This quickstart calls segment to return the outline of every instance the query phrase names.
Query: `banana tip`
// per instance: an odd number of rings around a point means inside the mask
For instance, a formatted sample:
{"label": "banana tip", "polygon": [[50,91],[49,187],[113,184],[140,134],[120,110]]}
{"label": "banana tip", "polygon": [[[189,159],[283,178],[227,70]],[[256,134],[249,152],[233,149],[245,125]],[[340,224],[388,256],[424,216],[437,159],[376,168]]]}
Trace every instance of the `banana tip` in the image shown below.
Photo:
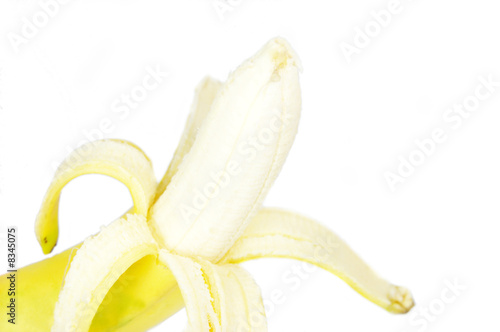
{"label": "banana tip", "polygon": [[388,296],[391,303],[388,309],[390,312],[398,314],[404,314],[408,312],[412,309],[415,304],[413,297],[408,289],[398,286],[392,286]]}
{"label": "banana tip", "polygon": [[298,56],[291,46],[287,40],[281,37],[277,37],[270,40],[266,45],[264,49],[269,51],[272,55],[273,60],[275,63],[277,68],[282,68],[288,65],[292,65],[298,68],[301,73],[302,71],[302,66]]}
{"label": "banana tip", "polygon": [[46,255],[51,253],[57,242],[58,241],[53,241],[49,238],[47,236],[43,236],[38,239],[43,252]]}

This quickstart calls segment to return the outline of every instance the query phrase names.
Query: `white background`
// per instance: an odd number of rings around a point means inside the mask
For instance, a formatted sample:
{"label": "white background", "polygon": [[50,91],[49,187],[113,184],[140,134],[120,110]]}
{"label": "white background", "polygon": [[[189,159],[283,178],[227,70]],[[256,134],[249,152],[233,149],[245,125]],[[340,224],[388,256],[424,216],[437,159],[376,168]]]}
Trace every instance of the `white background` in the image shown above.
{"label": "white background", "polygon": [[[285,292],[286,302],[273,305],[269,317],[269,331],[463,331],[498,330],[499,295],[498,238],[500,172],[499,87],[456,129],[443,119],[447,109],[473,95],[481,75],[500,82],[499,6],[492,0],[458,1],[401,0],[399,13],[393,15],[390,23],[348,60],[341,50],[342,41],[353,45],[357,31],[374,20],[370,12],[388,8],[390,1],[233,1],[231,10],[219,16],[213,1],[70,1],[16,51],[8,37],[21,32],[24,16],[29,20],[41,9],[39,1],[8,1],[0,4],[0,86],[0,161],[1,217],[3,237],[8,224],[19,226],[19,265],[24,266],[44,258],[35,238],[33,226],[36,213],[57,165],[69,151],[86,141],[85,133],[97,129],[102,118],[111,118],[113,129],[106,137],[123,138],[137,143],[153,161],[158,178],[162,177],[175,148],[186,119],[196,83],[207,74],[221,79],[275,35],[286,37],[300,56],[304,70],[301,77],[303,108],[299,133],[285,166],[265,204],[293,209],[321,221],[342,237],[381,275],[412,290],[418,304],[409,316],[392,316],[361,297],[334,276],[319,270],[308,274],[297,289],[281,279],[297,262],[284,260],[261,260],[245,264],[262,288],[265,300],[274,288]],[[54,252],[59,252],[82,240],[123,213],[132,203],[126,188],[115,180],[95,175],[72,180],[62,194],[60,216],[60,241]],[[436,127],[446,131],[447,139],[392,192],[383,173],[397,171],[399,155],[407,159],[416,148],[415,141],[429,138]],[[113,101],[142,82],[147,65],[170,72],[168,77],[122,120],[112,109]],[[181,331],[186,324],[186,312],[181,312],[154,330]],[[445,305],[441,298],[449,282],[458,282],[466,288]]]}

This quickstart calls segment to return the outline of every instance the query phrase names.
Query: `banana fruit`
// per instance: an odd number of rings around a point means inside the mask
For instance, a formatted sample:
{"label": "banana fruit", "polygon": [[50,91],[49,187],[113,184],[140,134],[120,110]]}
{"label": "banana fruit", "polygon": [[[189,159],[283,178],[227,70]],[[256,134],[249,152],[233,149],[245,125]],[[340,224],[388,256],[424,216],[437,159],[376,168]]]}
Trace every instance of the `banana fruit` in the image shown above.
{"label": "banana fruit", "polygon": [[[338,276],[356,291],[372,302],[392,313],[406,313],[413,307],[413,299],[408,290],[390,283],[381,278],[336,235],[318,223],[295,213],[262,207],[262,202],[281,169],[297,132],[301,106],[299,80],[300,62],[286,40],[276,38],[267,43],[257,54],[245,62],[223,83],[206,77],[197,88],[192,109],[179,144],[167,172],[160,182],[156,182],[150,160],[138,147],[125,141],[105,140],[90,143],[72,154],[63,162],[47,192],[36,220],[35,232],[44,253],[50,253],[58,240],[58,201],[63,187],[74,178],[83,174],[98,173],[116,178],[127,186],[133,198],[134,206],[126,214],[80,244],[57,255],[19,270],[19,302],[25,313],[15,326],[0,320],[0,331],[144,331],[166,319],[184,306],[187,310],[189,331],[267,331],[264,307],[259,288],[248,273],[237,264],[247,260],[266,257],[282,257],[298,259],[318,266]],[[6,277],[0,279],[1,287],[6,286]],[[0,299],[5,302],[6,292],[2,292]]]}
{"label": "banana fruit", "polygon": [[277,176],[292,144],[297,130],[300,111],[300,90],[298,80],[298,59],[286,42],[278,39],[267,44],[257,55],[246,62],[230,75],[227,83],[220,88],[190,150],[185,156],[180,167],[163,193],[151,208],[149,222],[162,246],[182,255],[191,256],[200,256],[215,263],[226,252],[240,235],[260,207],[267,192]]}

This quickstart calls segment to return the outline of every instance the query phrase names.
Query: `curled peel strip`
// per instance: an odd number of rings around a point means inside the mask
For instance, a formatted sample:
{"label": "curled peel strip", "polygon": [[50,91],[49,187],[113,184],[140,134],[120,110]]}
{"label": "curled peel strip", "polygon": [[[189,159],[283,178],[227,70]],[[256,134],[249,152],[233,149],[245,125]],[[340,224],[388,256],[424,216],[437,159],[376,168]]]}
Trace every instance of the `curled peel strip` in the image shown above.
{"label": "curled peel strip", "polygon": [[340,278],[360,294],[372,302],[392,313],[406,313],[413,307],[414,303],[410,292],[405,288],[393,285],[380,277],[341,239],[333,232],[313,220],[297,214],[277,209],[263,208],[252,221],[246,231],[221,261],[225,263],[238,263],[256,258],[275,257],[292,258],[313,264],[332,273]]}
{"label": "curled peel strip", "polygon": [[267,327],[263,303],[260,290],[251,277],[243,268],[235,265],[216,265],[202,259],[193,260],[193,259],[172,254],[165,250],[161,250],[159,256],[161,261],[172,271],[178,282],[186,307],[189,323],[189,331],[203,332],[208,331],[220,332],[243,331],[249,331],[262,332],[267,331]]}
{"label": "curled peel strip", "polygon": [[156,255],[159,249],[150,232],[144,217],[139,215],[127,214],[125,218],[120,218],[101,230],[98,234],[87,239],[74,257],[67,275],[54,310],[54,322],[52,332],[83,331],[88,331],[97,310],[105,296],[116,281],[131,265],[147,255]]}
{"label": "curled peel strip", "polygon": [[44,198],[35,223],[35,230],[37,238],[45,254],[49,254],[57,243],[59,231],[58,222],[58,209],[60,194],[65,185],[73,179],[81,175],[90,174],[103,174],[117,179],[128,187],[134,203],[134,207],[130,212],[146,216],[154,196],[157,185],[152,166],[150,161],[143,151],[133,144],[125,141],[117,140],[102,140],[89,143],[72,152],[59,167],[50,186]]}

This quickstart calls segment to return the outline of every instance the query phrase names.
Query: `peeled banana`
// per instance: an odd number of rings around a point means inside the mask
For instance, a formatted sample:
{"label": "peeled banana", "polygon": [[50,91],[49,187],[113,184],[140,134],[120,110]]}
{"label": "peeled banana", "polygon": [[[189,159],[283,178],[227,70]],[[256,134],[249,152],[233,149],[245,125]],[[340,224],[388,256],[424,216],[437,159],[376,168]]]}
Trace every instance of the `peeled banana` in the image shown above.
{"label": "peeled banana", "polygon": [[[173,159],[163,179],[157,184],[149,158],[138,147],[125,141],[105,140],[90,143],[68,157],[56,173],[44,199],[36,221],[35,231],[44,253],[51,253],[59,237],[58,202],[63,187],[74,178],[83,174],[96,173],[112,176],[127,185],[135,204],[126,214],[80,244],[57,255],[19,270],[21,300],[25,313],[15,326],[0,320],[0,331],[144,331],[166,319],[185,305],[187,310],[189,331],[267,331],[265,312],[259,288],[248,273],[238,263],[251,259],[267,257],[282,257],[298,259],[318,266],[338,276],[359,293],[374,303],[392,313],[407,313],[415,303],[407,289],[387,282],[370,269],[339,237],[317,222],[292,212],[262,207],[262,202],[280,171],[296,135],[301,109],[299,78],[301,66],[296,54],[285,40],[276,37],[233,72],[224,83],[206,77],[197,88],[192,109]],[[3,288],[7,280],[4,276],[0,281]],[[6,295],[3,291],[0,297],[4,302]]]}

